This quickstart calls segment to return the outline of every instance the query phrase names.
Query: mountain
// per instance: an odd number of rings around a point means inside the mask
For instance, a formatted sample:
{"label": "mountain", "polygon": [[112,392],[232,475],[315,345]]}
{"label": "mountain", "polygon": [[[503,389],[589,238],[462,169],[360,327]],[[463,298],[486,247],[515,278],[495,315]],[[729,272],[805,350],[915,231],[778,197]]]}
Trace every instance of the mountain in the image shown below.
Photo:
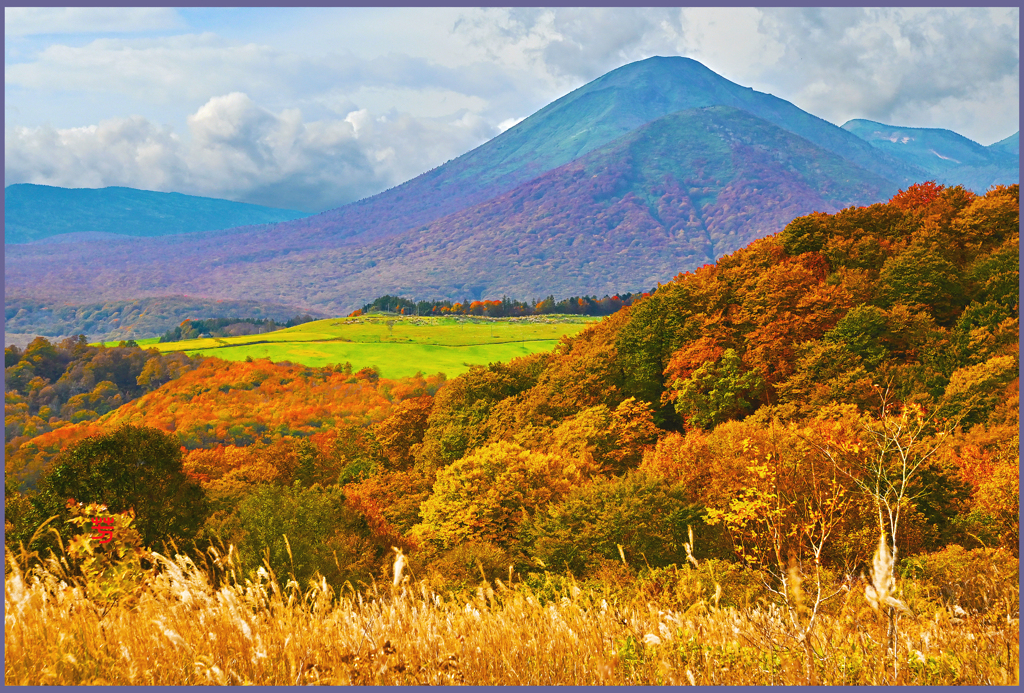
{"label": "mountain", "polygon": [[197,232],[287,221],[308,215],[304,212],[278,209],[211,198],[117,187],[97,189],[73,189],[31,184],[15,184],[5,188],[4,201],[5,244],[33,242],[53,238],[60,240],[66,234],[93,234],[84,238],[100,238],[96,234],[112,234],[145,237]]}
{"label": "mountain", "polygon": [[779,231],[803,210],[833,212],[851,204],[864,205],[897,193],[897,186],[797,136],[741,110],[726,107],[687,110],[665,116],[494,199],[439,220],[423,228],[370,245],[305,259],[303,276],[316,276],[339,297],[389,286],[412,295],[440,294],[455,299],[506,295],[531,297],[648,289],[681,271],[712,262],[756,239]]}
{"label": "mountain", "polygon": [[9,295],[81,303],[183,294],[287,304],[306,310],[345,312],[382,293],[406,292],[420,299],[495,296],[504,291],[522,300],[550,294],[638,290],[710,261],[758,236],[776,232],[795,216],[885,200],[898,189],[935,177],[927,170],[782,100],[730,82],[691,59],[651,58],[619,68],[561,98],[480,147],[388,191],[338,209],[282,223],[212,231],[187,237],[81,239],[55,247],[45,244],[7,246],[4,281]]}
{"label": "mountain", "polygon": [[148,296],[170,286],[190,295],[238,297],[344,312],[384,292],[452,299],[507,295],[525,298],[647,289],[683,270],[709,263],[755,239],[781,230],[793,217],[813,211],[832,212],[851,204],[865,205],[897,193],[897,185],[746,111],[720,106],[666,115],[504,194],[409,231],[361,245],[341,244],[280,253],[252,252],[248,234],[214,234],[181,243],[178,239],[132,239],[119,243],[21,246],[8,253],[7,285],[47,287],[58,283],[75,288],[74,300],[108,300],[119,295]]}
{"label": "mountain", "polygon": [[346,206],[276,227],[271,242],[281,250],[327,239],[360,242],[393,236],[497,196],[535,177],[575,159],[655,119],[682,110],[722,105],[745,110],[903,187],[927,179],[925,171],[872,147],[863,140],[774,96],[732,83],[693,59],[678,57],[653,57],[618,68],[564,96],[476,149],[386,192]]}
{"label": "mountain", "polygon": [[999,142],[994,143],[988,147],[990,149],[1005,152],[1019,158],[1019,131]]}
{"label": "mountain", "polygon": [[987,148],[950,130],[942,129],[901,127],[857,119],[845,123],[842,128],[856,135],[880,150],[924,170],[937,181],[949,185],[961,184],[981,194],[993,185],[1019,183],[1019,157],[1017,153],[1017,140],[1015,136]]}

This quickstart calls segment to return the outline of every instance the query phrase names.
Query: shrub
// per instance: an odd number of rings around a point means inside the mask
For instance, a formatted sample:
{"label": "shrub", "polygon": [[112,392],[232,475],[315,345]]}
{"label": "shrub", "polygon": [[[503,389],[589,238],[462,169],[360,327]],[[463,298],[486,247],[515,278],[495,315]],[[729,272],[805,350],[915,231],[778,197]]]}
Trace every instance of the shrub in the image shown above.
{"label": "shrub", "polygon": [[630,472],[623,477],[596,481],[588,485],[574,488],[565,499],[536,514],[523,531],[532,547],[532,554],[554,570],[566,569],[579,573],[594,567],[599,559],[620,560],[619,545],[631,565],[663,566],[684,561],[688,527],[700,524],[702,508],[690,503],[680,487],[665,488],[663,479],[640,472]]}
{"label": "shrub", "polygon": [[954,544],[936,552],[907,558],[900,565],[901,576],[929,583],[946,607],[958,606],[968,611],[983,613],[993,609],[1015,614],[1019,611],[1019,561],[1002,548],[984,548],[969,550]]}

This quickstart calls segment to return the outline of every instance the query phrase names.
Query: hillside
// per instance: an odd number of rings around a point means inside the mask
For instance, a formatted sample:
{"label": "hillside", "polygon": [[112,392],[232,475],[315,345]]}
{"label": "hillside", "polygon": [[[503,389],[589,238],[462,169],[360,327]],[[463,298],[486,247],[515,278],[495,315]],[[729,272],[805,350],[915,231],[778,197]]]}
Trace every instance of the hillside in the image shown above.
{"label": "hillside", "polygon": [[[961,189],[921,184],[881,204],[798,217],[783,230],[660,286],[656,292],[562,342],[554,351],[471,369],[457,378],[384,381],[371,371],[208,359],[200,363],[125,347],[104,350],[70,343],[9,352],[10,415],[20,427],[8,443],[7,468],[14,480],[48,483],[47,464],[69,443],[133,422],[165,431],[175,454],[185,445],[185,468],[219,506],[206,528],[240,544],[254,540],[243,499],[321,485],[318,493],[341,488],[374,527],[374,537],[420,551],[418,560],[475,566],[474,555],[497,567],[557,566],[581,575],[607,568],[623,552],[656,568],[684,562],[687,524],[702,538],[703,555],[771,568],[772,547],[757,542],[766,526],[794,528],[787,548],[805,567],[825,565],[840,571],[867,561],[878,542],[878,517],[867,479],[881,460],[881,474],[899,473],[900,457],[888,458],[890,442],[921,465],[904,501],[886,506],[903,515],[894,543],[905,558],[948,546],[1017,548],[1019,187],[997,188],[980,197]],[[81,421],[34,437],[51,405]],[[778,496],[783,493],[797,514],[743,515]],[[40,497],[43,519],[65,507],[67,493]],[[815,540],[803,519],[825,516],[831,539]],[[150,390],[122,404],[121,387]],[[23,521],[12,535],[29,536]],[[84,360],[56,378],[76,357]]]}
{"label": "hillside", "polygon": [[852,120],[844,124],[842,128],[860,137],[882,151],[926,171],[931,178],[948,185],[963,185],[980,194],[992,186],[1019,183],[1019,158],[1013,137],[986,147],[947,129],[898,127],[866,120]]}
{"label": "hillside", "polygon": [[226,360],[239,361],[255,358],[320,367],[331,364],[351,363],[354,370],[372,366],[383,378],[409,377],[419,373],[443,373],[450,378],[465,372],[475,365],[503,361],[555,348],[562,336],[575,334],[600,318],[560,315],[497,319],[478,317],[413,317],[376,315],[317,321],[266,334],[219,338],[210,338],[146,345],[162,353],[182,351],[192,356],[211,356]]}
{"label": "hillside", "polygon": [[[649,122],[677,111],[714,106],[728,106],[745,110],[901,186],[927,179],[926,173],[866,144],[861,140],[775,96],[754,91],[723,78],[695,60],[681,57],[655,57],[622,66],[558,99],[481,146],[437,168],[377,196],[274,228],[273,236],[291,248],[306,247],[311,242],[366,242],[395,235],[497,196],[608,143]],[[259,236],[260,242],[273,242],[267,235]]]}
{"label": "hillside", "polygon": [[156,337],[187,319],[226,318],[267,318],[283,322],[297,316],[301,311],[284,305],[246,300],[213,300],[178,295],[147,299],[119,300],[80,304],[71,304],[59,301],[19,298],[8,295],[5,299],[5,346],[13,344],[23,348],[36,336],[45,336],[55,341],[61,338],[83,334],[91,341],[116,341]]}
{"label": "hillside", "polygon": [[[309,258],[303,273],[318,277],[341,296],[358,293],[370,285],[393,286],[414,295],[444,294],[447,285],[459,287],[448,295],[536,295],[544,291],[567,296],[587,290],[606,292],[624,286],[634,290],[656,285],[680,271],[705,265],[757,238],[777,232],[795,216],[812,211],[832,212],[850,204],[865,204],[896,193],[895,186],[806,141],[745,112],[724,106],[668,115],[504,195],[383,243]],[[329,269],[335,261],[343,270]]]}
{"label": "hillside", "polygon": [[1009,153],[1019,158],[1019,132],[1004,139],[989,146],[989,148]]}
{"label": "hillside", "polygon": [[157,192],[121,187],[110,187],[99,189],[73,189],[31,184],[15,184],[6,187],[4,192],[5,244],[29,243],[48,239],[59,240],[67,234],[88,234],[87,238],[100,239],[99,234],[148,237],[201,232],[244,226],[276,223],[306,216],[304,212],[277,209],[225,200],[173,193]]}

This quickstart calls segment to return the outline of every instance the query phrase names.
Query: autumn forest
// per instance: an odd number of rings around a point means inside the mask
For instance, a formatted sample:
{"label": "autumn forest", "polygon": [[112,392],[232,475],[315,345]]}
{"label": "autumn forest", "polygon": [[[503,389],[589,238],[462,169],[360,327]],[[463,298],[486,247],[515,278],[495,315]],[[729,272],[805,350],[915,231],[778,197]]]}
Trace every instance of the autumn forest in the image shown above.
{"label": "autumn forest", "polygon": [[[911,186],[884,203],[800,216],[776,233],[660,285],[650,294],[615,297],[614,311],[584,296],[575,312],[612,313],[550,352],[474,368],[455,378],[430,373],[395,381],[345,363],[319,368],[257,359],[238,363],[123,345],[91,346],[82,338],[5,350],[5,544],[26,591],[59,574],[82,587],[100,615],[153,608],[158,580],[191,584],[187,566],[203,566],[211,606],[223,594],[265,594],[263,644],[234,634],[243,654],[271,646],[274,618],[304,618],[317,633],[328,592],[354,612],[379,607],[381,623],[407,608],[443,624],[442,609],[520,641],[515,613],[541,621],[555,608],[581,643],[599,643],[575,679],[558,679],[536,662],[556,655],[524,654],[519,677],[473,661],[465,645],[445,665],[391,637],[291,661],[284,655],[229,665],[222,650],[164,643],[186,680],[118,674],[116,644],[75,652],[76,663],[53,664],[50,681],[429,683],[1014,683],[1018,675],[1019,417],[1019,186],[995,186],[984,195],[927,182]],[[92,519],[105,514],[118,524],[111,544],[97,544]],[[159,611],[187,621],[180,588]],[[7,670],[32,680],[30,663],[7,651]],[[970,626],[978,635],[970,651],[959,652]]]}

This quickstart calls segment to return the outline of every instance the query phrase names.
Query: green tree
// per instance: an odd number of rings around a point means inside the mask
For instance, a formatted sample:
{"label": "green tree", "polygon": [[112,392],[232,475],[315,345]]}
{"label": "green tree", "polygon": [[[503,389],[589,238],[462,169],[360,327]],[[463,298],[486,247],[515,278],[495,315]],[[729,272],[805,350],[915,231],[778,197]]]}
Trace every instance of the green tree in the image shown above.
{"label": "green tree", "polygon": [[689,502],[681,487],[667,487],[663,478],[632,470],[621,478],[603,479],[572,489],[564,499],[535,514],[524,528],[533,555],[555,570],[568,569],[579,573],[595,566],[600,559],[620,561],[619,546],[621,545],[627,561],[635,567],[646,564],[654,567],[686,562],[685,544],[688,536],[688,527],[702,526],[702,508]]}
{"label": "green tree", "polygon": [[954,321],[965,303],[961,272],[937,253],[925,248],[912,246],[907,251],[886,261],[879,274],[877,300],[881,306],[887,308],[899,303],[910,306],[920,304],[927,306],[939,324],[948,325]]}
{"label": "green tree", "polygon": [[467,372],[448,382],[436,395],[426,425],[421,444],[416,447],[414,454],[417,466],[430,473],[461,458],[469,451],[484,443],[489,435],[487,420],[496,403],[507,398],[513,397],[535,385],[544,366],[546,354],[538,354],[514,359],[508,363],[493,363],[486,367],[474,366]]}
{"label": "green tree", "polygon": [[764,388],[764,381],[757,372],[743,370],[740,355],[733,349],[726,349],[719,360],[701,366],[688,379],[676,381],[673,385],[676,411],[689,426],[709,428],[729,419],[738,418],[752,410],[757,397]]}
{"label": "green tree", "polygon": [[671,355],[682,343],[682,335],[690,309],[689,289],[684,284],[670,284],[661,287],[652,295],[634,303],[630,308],[628,320],[614,337],[618,364],[622,371],[623,393],[651,403],[655,408],[655,420],[661,425],[666,425],[671,419],[671,409],[663,406],[661,397],[665,387],[664,371]]}
{"label": "green tree", "polygon": [[338,487],[324,488],[316,484],[305,489],[298,480],[290,486],[261,485],[239,505],[236,513],[237,525],[241,532],[239,554],[244,571],[258,569],[266,559],[277,576],[293,575],[300,585],[305,585],[318,572],[335,585],[347,579],[366,580],[377,564],[381,548],[372,545],[366,519],[346,507],[344,494]]}
{"label": "green tree", "polygon": [[795,256],[803,253],[821,251],[828,237],[828,230],[827,225],[829,221],[828,215],[821,213],[814,213],[809,215],[796,218],[786,226],[780,236],[783,247],[788,255]]}
{"label": "green tree", "polygon": [[43,337],[37,337],[27,346],[21,360],[32,364],[35,374],[53,382],[60,378],[71,359],[69,354],[63,353],[54,345]]}
{"label": "green tree", "polygon": [[21,350],[15,345],[12,345],[5,348],[5,369],[14,366],[20,361],[22,354]]}
{"label": "green tree", "polygon": [[66,519],[66,501],[71,498],[80,503],[103,503],[114,514],[134,509],[137,527],[147,547],[163,540],[183,541],[192,538],[202,525],[208,510],[204,491],[199,484],[191,480],[184,471],[181,447],[176,437],[156,429],[126,424],[112,432],[84,439],[59,453],[39,483],[39,493],[34,499],[44,516],[58,515]]}
{"label": "green tree", "polygon": [[991,253],[980,257],[969,267],[966,276],[973,298],[980,303],[990,301],[999,303],[1010,309],[1016,309],[1019,299],[1019,236],[1015,234],[1001,246]]}
{"label": "green tree", "polygon": [[874,370],[889,354],[882,343],[882,337],[886,334],[888,321],[885,311],[875,306],[861,305],[852,309],[837,323],[835,327],[823,336],[823,342],[843,345],[853,354],[860,356],[865,365]]}

